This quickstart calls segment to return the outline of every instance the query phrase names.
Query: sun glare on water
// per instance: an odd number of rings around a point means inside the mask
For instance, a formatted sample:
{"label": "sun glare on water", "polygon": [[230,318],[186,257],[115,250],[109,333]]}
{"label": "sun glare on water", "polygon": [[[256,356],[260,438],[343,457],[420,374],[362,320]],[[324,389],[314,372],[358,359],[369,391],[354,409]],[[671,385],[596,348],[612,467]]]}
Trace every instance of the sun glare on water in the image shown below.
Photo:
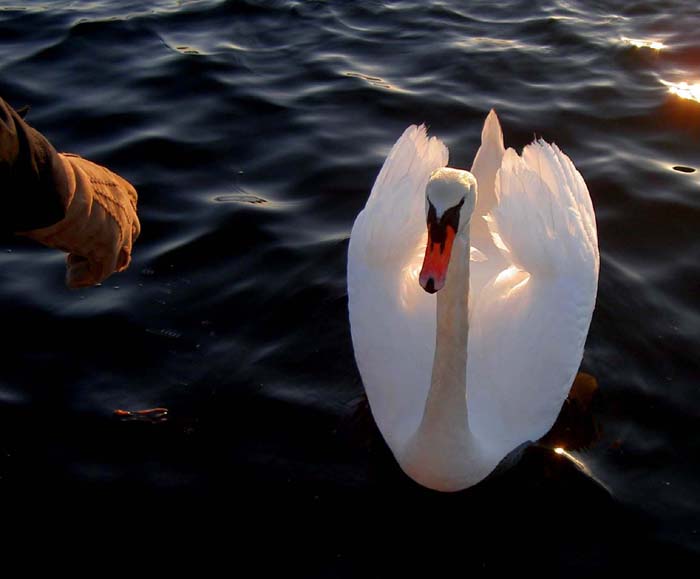
{"label": "sun glare on water", "polygon": [[665,81],[662,81],[664,85],[668,87],[669,92],[678,96],[681,98],[700,102],[700,82],[690,84],[684,81],[677,83]]}
{"label": "sun glare on water", "polygon": [[585,464],[574,456],[568,452],[564,448],[558,447],[554,449],[556,454],[564,457],[573,463],[579,468],[588,474],[588,470]]}
{"label": "sun glare on water", "polygon": [[655,41],[635,38],[623,37],[620,39],[625,43],[638,48],[648,48],[659,51],[668,47],[660,41]]}
{"label": "sun glare on water", "polygon": [[[700,102],[700,82],[690,83],[686,81],[676,82],[661,80],[664,85],[668,87],[669,92],[683,99]],[[662,42],[657,40],[653,40],[625,37],[624,36],[619,39],[622,43],[639,48],[645,48],[654,50],[658,52],[669,47]]]}

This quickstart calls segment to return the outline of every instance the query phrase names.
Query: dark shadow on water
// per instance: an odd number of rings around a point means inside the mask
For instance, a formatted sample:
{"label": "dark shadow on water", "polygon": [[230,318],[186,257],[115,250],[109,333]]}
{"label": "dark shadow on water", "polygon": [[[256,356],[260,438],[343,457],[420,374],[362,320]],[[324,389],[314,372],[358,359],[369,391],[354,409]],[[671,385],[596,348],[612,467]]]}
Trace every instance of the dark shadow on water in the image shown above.
{"label": "dark shadow on water", "polygon": [[[650,546],[649,522],[634,514],[569,461],[540,446],[530,446],[512,469],[474,488],[455,494],[435,493],[412,483],[397,467],[385,446],[352,447],[333,428],[335,419],[307,410],[268,403],[251,392],[233,399],[203,402],[185,419],[173,412],[168,422],[122,421],[118,419],[30,413],[3,414],[1,434],[14,445],[13,457],[0,452],[0,479],[5,524],[17,530],[35,520],[47,521],[39,531],[56,545],[62,544],[59,522],[68,519],[76,526],[69,539],[91,548],[92,553],[117,553],[122,548],[170,550],[162,566],[185,564],[208,552],[206,564],[228,561],[235,568],[253,565],[259,574],[281,571],[291,577],[372,577],[464,575],[495,576],[534,568],[544,576],[590,577],[592,573],[673,572],[692,562],[688,555],[671,547]],[[281,449],[278,440],[286,434],[288,441]]]}

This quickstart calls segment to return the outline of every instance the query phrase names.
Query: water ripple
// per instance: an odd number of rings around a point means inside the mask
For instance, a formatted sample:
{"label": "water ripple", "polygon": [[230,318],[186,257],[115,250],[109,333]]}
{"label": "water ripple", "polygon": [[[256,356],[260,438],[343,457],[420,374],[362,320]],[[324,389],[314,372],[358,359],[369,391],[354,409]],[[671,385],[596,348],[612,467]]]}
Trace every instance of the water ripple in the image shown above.
{"label": "water ripple", "polygon": [[[485,114],[493,106],[500,112],[507,142],[519,148],[538,136],[558,142],[586,177],[596,208],[602,257],[600,291],[582,368],[600,381],[602,442],[579,459],[611,490],[603,499],[597,486],[550,455],[530,455],[515,473],[478,494],[499,518],[508,528],[530,503],[538,519],[551,520],[564,509],[578,514],[566,520],[567,542],[550,530],[541,538],[560,553],[555,576],[572,571],[570,561],[586,561],[568,532],[601,558],[630,566],[644,550],[666,562],[696,549],[698,442],[690,435],[700,413],[697,389],[700,314],[698,308],[700,201],[700,113],[697,81],[699,7],[691,1],[637,2],[584,0],[475,2],[402,2],[159,0],[98,2],[30,2],[0,6],[0,94],[16,106],[32,105],[28,118],[60,147],[106,164],[136,184],[143,228],[130,269],[99,287],[72,292],[63,287],[63,257],[20,238],[3,237],[0,254],[0,293],[7,337],[0,397],[0,432],[26,432],[24,450],[44,477],[53,471],[60,480],[204,489],[245,486],[244,496],[282,495],[299,503],[325,489],[334,514],[347,502],[395,500],[446,518],[461,508],[466,519],[480,509],[475,496],[439,498],[416,491],[384,456],[380,479],[367,472],[372,458],[339,443],[338,426],[361,391],[348,331],[345,274],[349,231],[388,150],[407,125],[423,122],[450,147],[451,165],[470,167]],[[114,423],[114,409],[169,408],[166,424]],[[124,472],[124,453],[134,452],[149,476],[134,482]],[[90,436],[65,434],[65,424],[90,420]],[[493,544],[472,536],[490,565],[498,566]],[[608,501],[632,513],[618,526],[606,523],[614,510]],[[498,554],[517,547],[505,537]],[[285,491],[288,477],[298,481],[297,491]],[[129,438],[120,427],[146,429]],[[45,421],[66,438],[48,436]],[[617,528],[616,539],[599,527]],[[0,451],[0,478],[7,471]]]}

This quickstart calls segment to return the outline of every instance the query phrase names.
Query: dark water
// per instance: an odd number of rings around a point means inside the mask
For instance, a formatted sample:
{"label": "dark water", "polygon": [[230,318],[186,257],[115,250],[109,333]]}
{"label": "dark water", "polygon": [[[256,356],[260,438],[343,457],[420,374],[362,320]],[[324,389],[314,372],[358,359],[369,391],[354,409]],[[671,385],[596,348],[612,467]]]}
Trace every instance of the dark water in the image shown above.
{"label": "dark water", "polygon": [[[0,386],[0,504],[28,512],[35,529],[91,508],[89,530],[128,526],[113,550],[135,538],[146,548],[169,536],[158,556],[177,563],[208,548],[210,557],[227,558],[229,573],[253,561],[262,577],[273,566],[302,577],[496,576],[507,571],[535,570],[546,575],[584,576],[594,572],[652,570],[672,575],[683,566],[698,566],[700,549],[699,386],[700,174],[673,168],[700,169],[700,103],[671,94],[668,83],[700,82],[700,10],[694,1],[308,2],[165,1],[106,1],[0,3],[0,92],[13,106],[32,105],[28,120],[63,150],[76,152],[111,167],[137,185],[143,229],[130,270],[95,289],[71,292],[63,287],[63,256],[14,237],[1,238],[0,301],[5,339]],[[555,141],[571,156],[587,181],[596,207],[602,262],[599,294],[582,368],[597,378],[601,390],[593,413],[603,436],[595,445],[574,453],[591,475],[548,450],[531,448],[516,467],[499,478],[458,495],[442,495],[418,487],[401,474],[356,408],[363,392],[352,354],[346,310],[345,266],[349,232],[389,148],[409,123],[425,122],[450,148],[452,166],[470,166],[484,117],[491,106],[500,114],[508,145],[522,147],[536,134]],[[170,409],[167,422],[122,421],[112,411],[157,407]],[[661,49],[635,45],[624,38],[663,42]],[[48,541],[56,543],[63,533],[49,530]]]}

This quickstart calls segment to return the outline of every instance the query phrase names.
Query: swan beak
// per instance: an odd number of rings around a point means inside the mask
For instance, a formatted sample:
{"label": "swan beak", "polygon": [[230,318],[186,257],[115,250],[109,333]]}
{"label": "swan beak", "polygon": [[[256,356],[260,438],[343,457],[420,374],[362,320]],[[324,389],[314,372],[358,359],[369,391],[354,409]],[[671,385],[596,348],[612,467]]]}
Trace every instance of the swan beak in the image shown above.
{"label": "swan beak", "polygon": [[455,229],[449,224],[442,222],[433,222],[428,224],[428,238],[425,255],[419,278],[419,283],[424,290],[431,294],[436,292],[444,287],[452,249],[456,233]]}

